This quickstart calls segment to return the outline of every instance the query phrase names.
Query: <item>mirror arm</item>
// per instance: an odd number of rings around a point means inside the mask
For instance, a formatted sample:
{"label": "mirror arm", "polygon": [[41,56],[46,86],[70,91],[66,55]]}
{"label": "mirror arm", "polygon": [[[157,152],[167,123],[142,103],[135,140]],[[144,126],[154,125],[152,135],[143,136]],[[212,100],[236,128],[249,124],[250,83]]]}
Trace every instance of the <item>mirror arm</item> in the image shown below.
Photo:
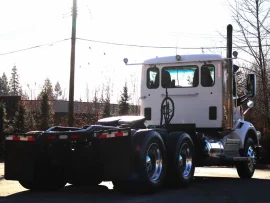
{"label": "mirror arm", "polygon": [[249,109],[246,109],[243,113],[244,116],[251,108],[247,108]]}
{"label": "mirror arm", "polygon": [[242,116],[243,121],[246,114],[251,108],[249,108],[245,110],[242,115]]}

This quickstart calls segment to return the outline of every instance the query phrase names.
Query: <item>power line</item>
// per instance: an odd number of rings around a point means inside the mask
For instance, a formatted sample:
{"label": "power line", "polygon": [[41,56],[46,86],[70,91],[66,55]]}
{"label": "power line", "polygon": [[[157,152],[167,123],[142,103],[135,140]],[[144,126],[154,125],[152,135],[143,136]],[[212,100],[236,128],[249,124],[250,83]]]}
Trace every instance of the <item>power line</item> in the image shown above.
{"label": "power line", "polygon": [[57,43],[63,42],[71,39],[69,38],[68,38],[61,40],[52,42],[50,43],[38,45],[35,46],[22,49],[8,52],[4,53],[0,53],[0,56],[11,54],[19,52],[26,51],[32,49],[39,48],[45,46],[51,46]]}
{"label": "power line", "polygon": [[[120,46],[136,47],[143,48],[165,49],[179,49],[192,50],[196,50],[209,49],[207,50],[216,49],[224,49],[228,48],[226,46],[214,47],[184,47],[166,46],[156,46],[146,45],[130,44],[120,43],[104,41],[95,40],[80,38],[75,38],[78,40],[86,41],[91,42],[105,44]],[[39,48],[45,46],[51,46],[57,43],[58,43],[69,40],[72,38],[67,38],[62,40],[52,42],[50,43],[38,45],[35,46],[22,49],[8,52],[2,53],[0,53],[0,56],[11,54],[19,52],[26,51],[32,49]],[[249,48],[249,46],[235,46],[231,48],[235,48],[233,49],[241,48]],[[264,47],[269,47],[270,45],[261,45]],[[260,46],[250,46],[254,48],[258,47]]]}
{"label": "power line", "polygon": [[[80,38],[75,38],[78,40],[87,41],[96,43],[109,44],[109,45],[124,46],[136,47],[145,48],[149,48],[166,49],[193,49],[193,50],[197,49],[201,50],[202,49],[224,49],[228,48],[226,46],[222,47],[184,47],[166,46],[158,46],[144,45],[132,44],[118,43],[105,41],[101,41],[88,39]],[[251,47],[255,48],[260,46],[236,46],[231,48],[246,48]],[[270,46],[270,45],[263,45],[261,46],[266,47]]]}
{"label": "power line", "polygon": [[145,48],[150,48],[167,49],[177,49],[175,48],[180,49],[202,49],[202,47],[197,48],[193,47],[195,48],[187,48],[181,47],[183,48],[172,46],[174,47],[170,46],[158,46],[144,45],[132,44],[118,43],[114,42],[102,41],[87,39],[81,38],[77,38],[77,40],[87,41],[96,43],[109,44],[109,45],[124,46],[136,47]]}
{"label": "power line", "polygon": [[[177,47],[165,46],[166,47],[160,46],[156,46],[142,45],[130,44],[118,43],[105,41],[101,41],[88,39],[80,38],[75,38],[78,40],[87,41],[97,43],[107,44],[121,46],[129,46],[134,47],[149,48],[171,48],[175,49]],[[202,48],[197,48],[200,49]]]}
{"label": "power line", "polygon": [[[168,33],[168,35],[173,36],[187,37],[194,38],[220,38],[222,39],[227,38],[221,35],[215,35],[199,34],[183,33]],[[234,38],[239,38],[246,39],[244,38],[251,39],[258,39],[258,37],[254,36],[249,36],[245,37],[242,35],[233,35]],[[266,39],[270,39],[270,37],[265,37],[267,38],[263,38]]]}

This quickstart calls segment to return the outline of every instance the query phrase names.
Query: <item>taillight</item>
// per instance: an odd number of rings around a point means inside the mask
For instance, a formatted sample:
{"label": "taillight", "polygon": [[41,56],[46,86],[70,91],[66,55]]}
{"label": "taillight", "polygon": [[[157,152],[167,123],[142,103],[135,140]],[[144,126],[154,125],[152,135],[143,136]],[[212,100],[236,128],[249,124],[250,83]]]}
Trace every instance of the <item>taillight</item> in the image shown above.
{"label": "taillight", "polygon": [[107,134],[101,134],[99,137],[99,139],[103,139],[107,138]]}
{"label": "taillight", "polygon": [[33,137],[29,137],[28,136],[27,141],[35,141],[35,138]]}
{"label": "taillight", "polygon": [[73,135],[71,135],[71,139],[77,139],[81,136],[75,134]]}
{"label": "taillight", "polygon": [[115,137],[121,137],[125,134],[122,132],[117,132],[119,133],[115,133]]}
{"label": "taillight", "polygon": [[16,141],[20,140],[20,137],[18,136],[13,136],[12,140]]}
{"label": "taillight", "polygon": [[49,135],[48,138],[50,140],[55,140],[56,138],[56,136],[54,135]]}

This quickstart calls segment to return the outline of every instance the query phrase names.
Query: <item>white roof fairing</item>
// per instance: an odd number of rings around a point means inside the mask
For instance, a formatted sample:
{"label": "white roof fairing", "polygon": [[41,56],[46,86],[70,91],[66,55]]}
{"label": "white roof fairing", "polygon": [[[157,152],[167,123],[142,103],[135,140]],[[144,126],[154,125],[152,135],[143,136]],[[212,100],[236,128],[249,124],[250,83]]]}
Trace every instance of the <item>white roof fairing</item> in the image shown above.
{"label": "white roof fairing", "polygon": [[169,56],[157,58],[148,59],[143,62],[143,64],[153,64],[176,63],[182,62],[197,61],[204,61],[217,60],[222,59],[222,56],[217,54],[193,54],[191,55],[180,55],[181,57],[180,61],[178,61],[176,60],[176,56]]}

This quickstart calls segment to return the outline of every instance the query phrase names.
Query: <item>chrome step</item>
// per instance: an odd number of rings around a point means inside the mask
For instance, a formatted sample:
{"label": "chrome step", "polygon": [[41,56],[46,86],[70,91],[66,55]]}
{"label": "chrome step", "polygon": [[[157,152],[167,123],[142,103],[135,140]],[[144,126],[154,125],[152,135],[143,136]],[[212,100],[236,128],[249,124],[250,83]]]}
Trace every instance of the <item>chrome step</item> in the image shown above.
{"label": "chrome step", "polygon": [[247,161],[251,158],[245,157],[231,157],[225,156],[220,158],[223,160],[230,161]]}
{"label": "chrome step", "polygon": [[250,159],[247,157],[233,157],[233,159],[232,157],[233,161],[247,161]]}

